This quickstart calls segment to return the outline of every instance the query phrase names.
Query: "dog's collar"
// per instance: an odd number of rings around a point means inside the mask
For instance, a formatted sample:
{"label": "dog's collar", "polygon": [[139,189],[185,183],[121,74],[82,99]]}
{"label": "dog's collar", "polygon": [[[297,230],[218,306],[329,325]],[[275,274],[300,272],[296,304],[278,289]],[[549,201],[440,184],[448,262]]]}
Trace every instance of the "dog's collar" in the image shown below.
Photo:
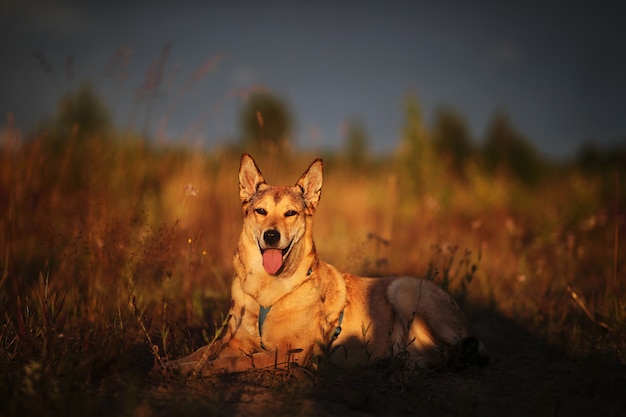
{"label": "dog's collar", "polygon": [[261,348],[265,350],[265,346],[263,345],[262,334],[263,330],[263,325],[267,315],[269,312],[272,306],[268,307],[260,306],[260,309],[258,317],[258,327],[259,331],[260,341]]}
{"label": "dog's collar", "polygon": [[339,316],[338,324],[331,339],[331,343],[335,341],[341,332],[342,329],[341,326],[344,315],[344,311],[342,310]]}
{"label": "dog's collar", "polygon": [[[263,345],[262,337],[263,333],[263,325],[268,313],[271,309],[271,305],[267,307],[260,305],[260,308],[258,316],[258,324],[259,334],[261,341],[261,348],[266,349]],[[343,317],[343,310],[339,317],[339,322],[337,327],[333,335],[332,340],[333,341],[335,340],[341,331],[341,327],[340,327]],[[313,265],[307,270],[307,276],[311,275],[313,271]]]}

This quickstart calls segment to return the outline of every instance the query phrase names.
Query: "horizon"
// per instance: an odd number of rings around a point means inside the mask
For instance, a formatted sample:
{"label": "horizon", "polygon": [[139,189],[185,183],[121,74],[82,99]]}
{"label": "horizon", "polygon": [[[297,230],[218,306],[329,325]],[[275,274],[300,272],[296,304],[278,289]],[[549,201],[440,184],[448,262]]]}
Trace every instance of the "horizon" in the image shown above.
{"label": "horizon", "polygon": [[[473,5],[452,1],[442,4],[391,2],[384,7],[371,4],[356,7],[356,3],[299,5],[277,1],[261,5],[244,2],[238,8],[228,4],[183,2],[177,7],[138,2],[126,7],[105,7],[92,2],[33,1],[3,5],[2,30],[7,62],[0,77],[0,112],[14,114],[15,125],[29,132],[53,114],[63,94],[88,81],[101,94],[119,130],[130,125],[173,142],[182,139],[209,147],[238,137],[238,113],[248,92],[263,87],[287,101],[296,125],[293,143],[299,148],[342,149],[344,141],[342,129],[352,119],[365,125],[371,149],[376,153],[393,151],[400,141],[404,117],[403,100],[412,91],[419,98],[426,126],[431,126],[436,109],[445,104],[466,118],[475,143],[480,144],[495,113],[505,110],[515,129],[530,141],[540,154],[561,159],[571,157],[586,143],[593,142],[603,148],[626,141],[626,48],[620,44],[626,32],[613,5],[604,3],[591,5],[556,3],[538,8],[531,4],[507,6],[484,0]],[[136,95],[161,59],[161,79],[153,101],[136,102]]]}

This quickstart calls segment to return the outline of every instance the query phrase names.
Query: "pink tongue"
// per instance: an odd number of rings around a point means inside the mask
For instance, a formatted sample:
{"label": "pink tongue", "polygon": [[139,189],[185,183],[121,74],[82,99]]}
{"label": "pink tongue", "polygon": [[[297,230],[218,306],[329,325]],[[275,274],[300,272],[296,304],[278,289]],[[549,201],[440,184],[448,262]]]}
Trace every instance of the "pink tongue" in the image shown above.
{"label": "pink tongue", "polygon": [[274,275],[282,266],[282,251],[278,249],[266,249],[263,254],[263,265],[265,269],[269,274]]}

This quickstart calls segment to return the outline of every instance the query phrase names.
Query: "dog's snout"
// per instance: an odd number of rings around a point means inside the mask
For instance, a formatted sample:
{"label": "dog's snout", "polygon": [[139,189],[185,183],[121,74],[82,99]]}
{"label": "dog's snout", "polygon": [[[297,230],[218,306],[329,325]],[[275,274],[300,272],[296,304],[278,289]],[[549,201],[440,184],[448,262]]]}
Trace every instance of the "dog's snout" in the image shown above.
{"label": "dog's snout", "polygon": [[272,246],[277,245],[280,240],[280,233],[276,230],[268,230],[263,233],[263,238],[266,244]]}

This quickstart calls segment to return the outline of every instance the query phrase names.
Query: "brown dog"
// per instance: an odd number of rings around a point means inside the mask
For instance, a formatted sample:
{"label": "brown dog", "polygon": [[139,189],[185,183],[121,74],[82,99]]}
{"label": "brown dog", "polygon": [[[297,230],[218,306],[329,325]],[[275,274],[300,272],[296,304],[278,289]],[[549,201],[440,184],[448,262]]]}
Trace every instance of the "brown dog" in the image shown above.
{"label": "brown dog", "polygon": [[333,362],[346,367],[356,367],[402,355],[408,366],[435,368],[488,362],[485,347],[474,338],[462,313],[451,296],[432,281],[410,277],[365,278],[341,272],[319,259],[312,235],[313,216],[320,198],[323,179],[322,160],[315,160],[294,186],[269,186],[251,156],[243,154],[239,174],[239,193],[243,209],[244,221],[234,261],[235,274],[231,291],[231,307],[224,337],[186,357],[169,363],[169,368],[208,374],[218,372],[235,372],[293,362],[308,366],[323,355]]}

